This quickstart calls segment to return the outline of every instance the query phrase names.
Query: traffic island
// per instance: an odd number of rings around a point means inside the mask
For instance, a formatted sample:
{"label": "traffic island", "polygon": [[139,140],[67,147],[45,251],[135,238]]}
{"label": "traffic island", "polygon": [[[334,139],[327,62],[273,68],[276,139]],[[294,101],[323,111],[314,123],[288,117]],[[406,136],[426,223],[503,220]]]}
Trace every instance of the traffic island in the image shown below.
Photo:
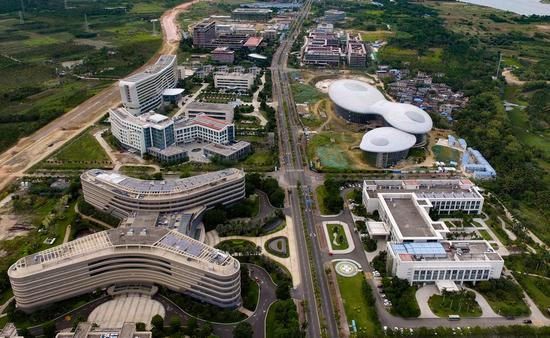
{"label": "traffic island", "polygon": [[329,222],[323,222],[323,228],[324,232],[329,248],[329,252],[332,254],[344,254],[352,252],[355,248],[349,227],[346,223],[338,221],[331,221]]}
{"label": "traffic island", "polygon": [[265,247],[266,251],[276,256],[283,258],[288,258],[289,256],[288,240],[287,237],[281,236],[277,237],[275,237],[270,239],[265,243]]}

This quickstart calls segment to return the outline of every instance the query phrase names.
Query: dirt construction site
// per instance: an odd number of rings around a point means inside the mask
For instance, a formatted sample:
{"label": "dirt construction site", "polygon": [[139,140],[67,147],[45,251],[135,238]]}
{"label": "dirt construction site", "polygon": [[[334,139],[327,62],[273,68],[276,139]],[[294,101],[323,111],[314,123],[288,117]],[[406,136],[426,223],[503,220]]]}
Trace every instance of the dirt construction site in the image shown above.
{"label": "dirt construction site", "polygon": [[[98,121],[107,113],[108,109],[119,105],[120,101],[118,85],[114,83],[103,91],[48,124],[27,137],[20,139],[18,143],[0,155],[0,190],[4,189],[16,179],[23,176],[25,172],[35,164],[47,157],[59,149],[67,142]],[[143,66],[134,72],[141,71],[155,62],[161,54],[175,54],[178,48],[180,37],[179,28],[176,23],[176,17],[180,13],[199,0],[195,0],[175,7],[164,13],[160,20],[163,28],[163,44],[160,50]]]}

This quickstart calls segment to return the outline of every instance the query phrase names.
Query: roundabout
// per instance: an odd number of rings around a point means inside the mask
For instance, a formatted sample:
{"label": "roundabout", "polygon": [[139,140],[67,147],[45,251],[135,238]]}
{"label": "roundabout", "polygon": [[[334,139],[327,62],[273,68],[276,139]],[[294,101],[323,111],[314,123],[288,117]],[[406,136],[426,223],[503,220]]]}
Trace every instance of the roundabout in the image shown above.
{"label": "roundabout", "polygon": [[356,275],[360,270],[356,263],[350,260],[340,260],[342,261],[338,261],[335,265],[335,269],[338,274],[344,277],[352,277]]}

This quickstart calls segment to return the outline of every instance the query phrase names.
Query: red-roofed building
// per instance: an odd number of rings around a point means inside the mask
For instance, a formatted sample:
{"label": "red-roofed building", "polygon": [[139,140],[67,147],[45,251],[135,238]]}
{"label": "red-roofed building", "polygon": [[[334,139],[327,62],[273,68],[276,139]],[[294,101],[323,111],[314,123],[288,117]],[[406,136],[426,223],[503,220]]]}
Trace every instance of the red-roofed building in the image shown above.
{"label": "red-roofed building", "polygon": [[249,37],[247,41],[245,42],[244,47],[249,49],[250,50],[254,50],[260,45],[263,40],[263,38],[261,37],[251,36],[253,37]]}

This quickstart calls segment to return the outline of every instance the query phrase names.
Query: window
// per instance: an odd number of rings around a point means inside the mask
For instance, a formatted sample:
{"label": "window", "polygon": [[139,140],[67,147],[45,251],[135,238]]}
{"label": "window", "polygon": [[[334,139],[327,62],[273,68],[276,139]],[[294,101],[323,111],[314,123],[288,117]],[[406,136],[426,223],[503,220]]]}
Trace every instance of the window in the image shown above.
{"label": "window", "polygon": [[483,273],[483,277],[481,278],[485,279],[488,279],[489,275],[489,270],[484,270]]}
{"label": "window", "polygon": [[464,270],[459,270],[457,279],[461,280],[462,279],[463,279],[464,274]]}

